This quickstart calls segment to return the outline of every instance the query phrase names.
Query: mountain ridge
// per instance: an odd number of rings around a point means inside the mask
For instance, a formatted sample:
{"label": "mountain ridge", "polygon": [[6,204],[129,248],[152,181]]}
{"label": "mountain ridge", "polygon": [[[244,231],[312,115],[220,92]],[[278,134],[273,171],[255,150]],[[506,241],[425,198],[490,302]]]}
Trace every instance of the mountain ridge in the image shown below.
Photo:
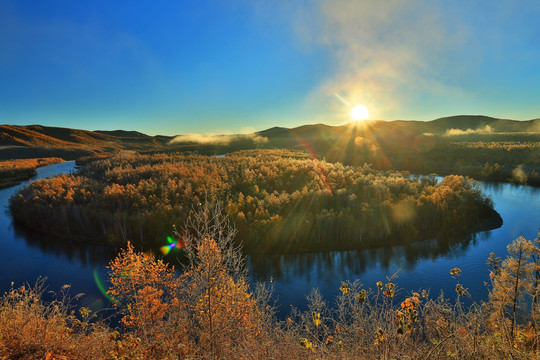
{"label": "mountain ridge", "polygon": [[[298,145],[306,141],[312,142],[315,146],[327,143],[333,139],[341,139],[345,141],[349,136],[367,135],[393,142],[400,138],[413,139],[420,135],[435,135],[442,136],[449,135],[540,132],[540,119],[522,120],[501,119],[482,115],[455,115],[436,119],[429,121],[405,120],[384,121],[379,119],[341,125],[307,124],[292,128],[276,126],[249,134],[267,140],[264,146],[279,147],[289,147]],[[124,150],[147,151],[158,151],[189,150],[198,151],[202,148],[211,149],[219,144],[170,143],[174,136],[157,135],[152,136],[133,130],[98,130],[94,131],[59,127],[36,125],[23,126],[15,125],[0,125],[0,159],[58,156],[70,160],[86,156],[102,156]],[[244,139],[242,143],[237,142],[237,149],[251,144]]]}

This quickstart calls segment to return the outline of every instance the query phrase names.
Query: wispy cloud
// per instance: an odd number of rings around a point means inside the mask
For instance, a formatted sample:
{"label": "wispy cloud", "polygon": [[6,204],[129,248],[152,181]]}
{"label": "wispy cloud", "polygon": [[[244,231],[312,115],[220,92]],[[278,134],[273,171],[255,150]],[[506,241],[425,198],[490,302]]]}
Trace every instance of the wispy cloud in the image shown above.
{"label": "wispy cloud", "polygon": [[320,86],[324,94],[342,93],[353,102],[372,104],[374,111],[390,112],[397,107],[403,107],[411,90],[442,94],[460,91],[441,82],[432,72],[432,64],[442,60],[443,54],[459,44],[462,34],[458,32],[453,34],[441,18],[441,10],[435,2],[423,1],[404,2],[399,0],[375,1],[341,1],[321,2],[320,9],[322,24],[317,39],[333,51],[336,62],[336,72]]}
{"label": "wispy cloud", "polygon": [[[336,110],[343,107],[342,102],[336,102],[334,94],[339,94],[352,104],[361,103],[370,107],[372,117],[383,118],[407,109],[409,100],[421,93],[445,97],[463,96],[466,91],[441,78],[439,69],[452,61],[448,56],[462,46],[467,36],[467,28],[461,24],[459,18],[449,21],[442,3],[421,0],[405,1],[400,0],[364,1],[337,0],[332,1],[319,0],[311,2],[296,2],[292,5],[282,5],[281,16],[287,18],[300,43],[309,50],[319,48],[328,54],[332,69],[308,97],[311,103],[318,105],[323,98],[334,104]],[[452,77],[453,67],[449,66],[445,76]],[[277,11],[275,6],[267,6],[267,12]]]}

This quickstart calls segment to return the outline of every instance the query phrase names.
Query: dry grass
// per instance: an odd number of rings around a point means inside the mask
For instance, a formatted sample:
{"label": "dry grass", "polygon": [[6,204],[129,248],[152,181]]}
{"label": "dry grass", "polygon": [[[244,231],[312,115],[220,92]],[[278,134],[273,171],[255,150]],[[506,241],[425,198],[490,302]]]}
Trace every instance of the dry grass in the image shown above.
{"label": "dry grass", "polygon": [[[45,294],[44,279],[39,279],[33,287],[23,286],[16,288],[11,288],[0,300],[0,358],[5,359],[99,359],[106,358],[109,351],[113,349],[112,330],[105,326],[90,321],[92,317],[85,308],[81,308],[81,316],[77,317],[73,309],[72,300],[68,295],[69,286],[65,285],[58,294]],[[53,296],[52,301],[44,301],[45,295]]]}

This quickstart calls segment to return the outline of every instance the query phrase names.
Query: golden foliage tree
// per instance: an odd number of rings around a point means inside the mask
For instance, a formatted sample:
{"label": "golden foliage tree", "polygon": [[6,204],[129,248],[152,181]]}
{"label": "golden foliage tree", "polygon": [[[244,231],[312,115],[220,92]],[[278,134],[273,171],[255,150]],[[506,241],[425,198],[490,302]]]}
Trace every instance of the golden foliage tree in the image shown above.
{"label": "golden foliage tree", "polygon": [[131,244],[110,264],[111,288],[109,292],[123,311],[122,323],[134,331],[134,335],[140,338],[139,349],[146,357],[163,358],[192,355],[215,358],[236,358],[240,350],[244,353],[252,354],[263,351],[258,344],[263,331],[261,310],[247,284],[244,262],[239,249],[233,242],[235,231],[230,225],[220,206],[211,208],[205,206],[199,211],[193,212],[182,232],[176,232],[176,237],[181,237],[184,244],[188,262],[181,274],[149,254],[137,253]]}
{"label": "golden foliage tree", "polygon": [[135,336],[141,339],[141,351],[156,356],[164,356],[173,352],[188,353],[190,345],[186,334],[187,330],[185,324],[186,319],[185,304],[179,296],[179,291],[182,281],[176,274],[173,268],[168,266],[161,260],[156,260],[152,254],[146,253],[137,253],[129,242],[127,248],[116,257],[110,264],[110,278],[111,286],[109,293],[120,308],[123,315],[121,322],[132,330]]}
{"label": "golden foliage tree", "polygon": [[515,341],[518,312],[524,303],[523,300],[525,296],[530,295],[533,284],[533,276],[534,265],[531,261],[536,249],[533,242],[521,236],[508,245],[507,248],[509,255],[502,263],[496,260],[493,253],[488,260],[488,264],[492,264],[494,269],[491,274],[492,282],[492,289],[489,296],[489,300],[493,310],[490,316],[491,323],[513,344]]}

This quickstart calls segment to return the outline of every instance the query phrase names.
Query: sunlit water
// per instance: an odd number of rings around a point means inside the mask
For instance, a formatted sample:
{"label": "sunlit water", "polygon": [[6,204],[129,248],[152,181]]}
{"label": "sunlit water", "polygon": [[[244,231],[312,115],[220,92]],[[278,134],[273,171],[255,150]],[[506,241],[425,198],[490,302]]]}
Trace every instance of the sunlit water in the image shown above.
{"label": "sunlit water", "polygon": [[[305,297],[313,288],[317,287],[330,303],[338,293],[341,281],[358,279],[367,288],[374,288],[376,282],[398,272],[397,282],[403,295],[411,291],[428,288],[433,296],[443,291],[451,298],[455,297],[455,282],[448,273],[455,266],[462,268],[462,283],[477,301],[487,298],[487,290],[483,283],[489,280],[486,260],[491,251],[504,258],[507,244],[522,234],[531,239],[537,236],[540,225],[540,190],[531,187],[506,184],[495,185],[483,184],[482,188],[493,200],[504,222],[502,227],[491,231],[478,233],[457,243],[449,244],[433,240],[418,242],[408,246],[396,246],[369,250],[285,255],[259,255],[247,257],[252,281],[273,282],[281,316],[287,315],[290,305],[302,308],[306,305]],[[107,277],[106,263],[117,253],[115,249],[97,246],[84,246],[54,239],[22,229],[14,224],[7,208],[9,198],[17,191],[17,187],[0,190],[0,203],[3,209],[0,213],[0,292],[8,291],[12,280],[17,287],[25,283],[34,283],[39,276],[46,276],[49,289],[58,291],[63,284],[71,284],[71,294],[84,293],[81,304],[96,310],[109,304],[100,287]],[[73,161],[38,169],[37,179],[76,169]]]}

